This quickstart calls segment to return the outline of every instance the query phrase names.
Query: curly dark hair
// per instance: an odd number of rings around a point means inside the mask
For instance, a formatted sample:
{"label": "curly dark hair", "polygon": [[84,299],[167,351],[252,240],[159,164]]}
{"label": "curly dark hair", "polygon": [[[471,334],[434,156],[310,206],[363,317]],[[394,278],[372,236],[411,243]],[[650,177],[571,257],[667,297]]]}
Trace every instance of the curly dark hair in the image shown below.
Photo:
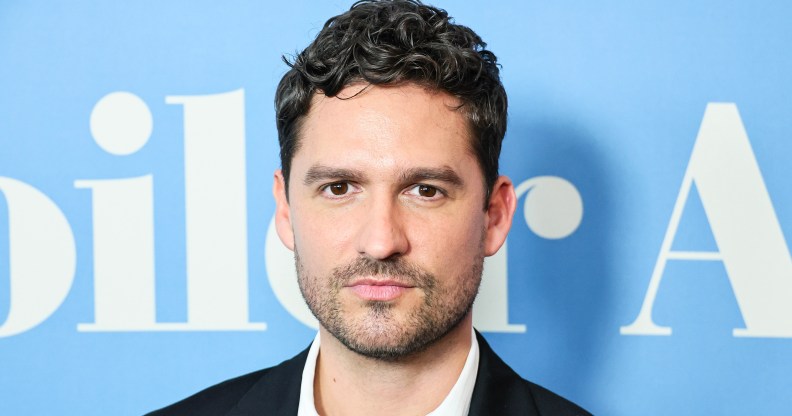
{"label": "curly dark hair", "polygon": [[502,141],[506,131],[507,97],[499,78],[499,67],[495,56],[477,34],[467,27],[455,24],[446,11],[414,0],[363,0],[355,3],[349,11],[328,20],[313,42],[291,61],[283,59],[291,68],[283,77],[277,89],[275,103],[282,169],[288,196],[288,185],[291,162],[299,146],[299,136],[302,122],[309,111],[312,97],[318,91],[331,98],[351,84],[363,82],[372,85],[411,83],[446,92],[458,98],[462,104],[459,108],[469,122],[471,133],[471,146],[483,171],[488,198],[498,174],[498,162]]}

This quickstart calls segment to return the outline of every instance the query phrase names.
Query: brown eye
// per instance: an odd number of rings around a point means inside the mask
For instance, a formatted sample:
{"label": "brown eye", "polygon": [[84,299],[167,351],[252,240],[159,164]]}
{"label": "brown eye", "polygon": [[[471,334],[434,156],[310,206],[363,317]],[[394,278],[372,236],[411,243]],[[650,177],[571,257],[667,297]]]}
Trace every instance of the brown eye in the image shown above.
{"label": "brown eye", "polygon": [[334,195],[339,196],[345,195],[348,191],[350,186],[346,183],[336,183],[334,184],[329,185],[330,192]]}
{"label": "brown eye", "polygon": [[437,189],[433,187],[423,185],[419,185],[418,190],[418,192],[420,196],[429,198],[434,197],[437,193]]}

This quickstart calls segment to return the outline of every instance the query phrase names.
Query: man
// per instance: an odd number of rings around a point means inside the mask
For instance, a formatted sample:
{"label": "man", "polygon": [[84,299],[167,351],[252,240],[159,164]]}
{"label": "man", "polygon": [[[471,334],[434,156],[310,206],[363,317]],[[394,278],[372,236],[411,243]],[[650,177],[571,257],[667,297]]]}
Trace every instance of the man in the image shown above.
{"label": "man", "polygon": [[507,98],[499,79],[495,57],[473,31],[450,22],[446,12],[408,0],[358,2],[348,12],[329,20],[312,44],[296,58],[277,89],[276,106],[282,169],[275,172],[276,227],[282,242],[294,252],[301,292],[320,325],[319,334],[309,349],[278,366],[224,382],[154,414],[169,415],[586,415],[583,409],[536,385],[522,379],[498,358],[472,326],[471,308],[480,284],[484,256],[494,255],[506,239],[517,203],[511,180],[498,174],[498,158],[506,126]]}

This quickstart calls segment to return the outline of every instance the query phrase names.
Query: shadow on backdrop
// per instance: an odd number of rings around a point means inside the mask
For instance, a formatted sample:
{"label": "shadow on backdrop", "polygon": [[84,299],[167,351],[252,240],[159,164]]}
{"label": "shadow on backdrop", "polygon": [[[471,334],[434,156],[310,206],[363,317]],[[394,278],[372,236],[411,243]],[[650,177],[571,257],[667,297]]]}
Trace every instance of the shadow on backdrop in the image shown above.
{"label": "shadow on backdrop", "polygon": [[609,163],[605,152],[599,147],[596,135],[582,123],[552,114],[529,114],[512,112],[502,158],[501,171],[510,176],[517,186],[530,178],[547,175],[560,177],[572,183],[581,195],[584,213],[580,225],[571,235],[557,239],[546,239],[531,231],[526,222],[524,211],[527,194],[520,197],[511,234],[508,241],[510,322],[526,325],[526,334],[487,334],[494,346],[521,375],[577,402],[591,411],[595,400],[593,386],[597,377],[594,372],[606,353],[607,339],[617,330],[609,326],[614,279],[612,273],[613,213],[612,209],[613,179],[617,174],[615,163]]}

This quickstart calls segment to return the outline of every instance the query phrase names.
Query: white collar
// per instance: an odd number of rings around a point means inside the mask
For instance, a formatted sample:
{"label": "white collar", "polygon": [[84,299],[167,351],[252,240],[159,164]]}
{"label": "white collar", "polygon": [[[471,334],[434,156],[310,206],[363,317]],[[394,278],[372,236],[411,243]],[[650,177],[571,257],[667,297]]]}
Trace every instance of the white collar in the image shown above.
{"label": "white collar", "polygon": [[[471,347],[460,375],[453,387],[440,405],[426,416],[463,416],[468,414],[478,370],[479,356],[479,347],[474,331],[471,331]],[[297,416],[318,416],[314,403],[314,391],[313,387],[316,364],[319,352],[320,342],[320,337],[318,332],[308,352],[307,359],[303,370],[298,411]]]}

